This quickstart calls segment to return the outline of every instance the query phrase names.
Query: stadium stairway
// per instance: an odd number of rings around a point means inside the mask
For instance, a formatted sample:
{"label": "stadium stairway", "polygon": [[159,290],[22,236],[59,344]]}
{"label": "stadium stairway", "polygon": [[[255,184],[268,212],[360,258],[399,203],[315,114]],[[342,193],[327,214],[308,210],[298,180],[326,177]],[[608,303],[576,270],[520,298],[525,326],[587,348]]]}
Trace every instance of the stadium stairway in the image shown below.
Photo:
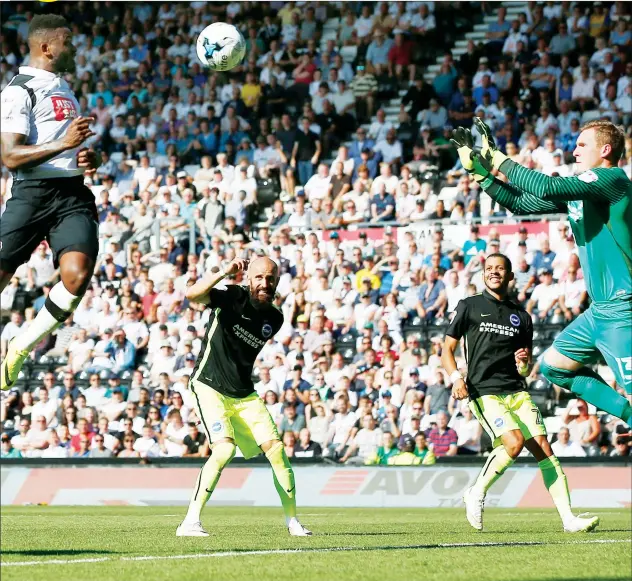
{"label": "stadium stairway", "polygon": [[[452,50],[453,57],[456,60],[467,51],[467,45],[469,40],[473,40],[475,43],[484,42],[486,34],[489,24],[495,22],[497,18],[498,9],[496,7],[491,14],[484,17],[484,21],[480,24],[475,25],[473,31],[465,33],[464,38],[456,41]],[[523,12],[528,12],[528,2],[518,2],[506,1],[501,3],[507,10],[506,20],[510,22]],[[431,82],[439,71],[443,56],[437,58],[437,62],[427,67],[427,70],[424,76],[427,81]]]}
{"label": "stadium stairway", "polygon": [[[445,48],[451,50],[456,61],[466,51],[467,43],[471,39],[477,42],[484,42],[486,32],[489,24],[497,19],[498,8],[495,8],[492,13],[486,16],[481,24],[475,24],[473,30],[464,34],[462,38],[457,38],[453,46]],[[386,114],[386,120],[397,126],[402,97],[406,94],[406,90],[400,90],[398,96],[390,100],[382,106]],[[325,22],[321,39],[321,50],[326,47],[327,40],[336,39],[341,20],[340,18],[330,18]],[[519,13],[528,11],[528,2],[523,1],[515,2],[506,1],[501,3],[507,8],[507,19],[511,20],[517,17]],[[443,57],[443,53],[436,57],[436,63],[428,65],[424,74],[425,80],[431,83],[439,70]],[[344,61],[350,63],[354,62],[357,52],[357,46],[342,46],[340,52]],[[327,165],[331,165],[333,158],[323,160]],[[368,130],[370,123],[361,126]],[[344,144],[350,145],[350,141]]]}

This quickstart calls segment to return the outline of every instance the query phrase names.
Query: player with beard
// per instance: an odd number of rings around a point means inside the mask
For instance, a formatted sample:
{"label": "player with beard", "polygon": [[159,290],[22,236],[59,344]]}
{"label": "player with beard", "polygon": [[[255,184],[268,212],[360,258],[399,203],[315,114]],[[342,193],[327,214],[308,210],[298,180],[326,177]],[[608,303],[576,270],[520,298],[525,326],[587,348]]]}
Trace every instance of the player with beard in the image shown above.
{"label": "player with beard", "polygon": [[[458,400],[469,398],[469,407],[490,437],[494,448],[472,487],[465,492],[464,499],[468,521],[477,530],[483,530],[483,511],[486,492],[515,460],[525,446],[537,460],[546,486],[560,515],[565,532],[584,532],[592,530],[600,523],[598,517],[573,516],[566,477],[548,442],[546,430],[540,412],[528,393],[525,380],[532,368],[531,356],[533,336],[533,327],[530,315],[520,306],[508,299],[508,286],[514,277],[509,257],[495,252],[487,257],[484,264],[485,291],[460,301],[446,334],[441,363],[452,379],[452,396]],[[467,365],[467,377],[463,378],[457,367],[454,354],[462,337]]]}
{"label": "player with beard", "polygon": [[79,105],[69,84],[62,78],[62,74],[75,72],[75,50],[69,25],[63,17],[55,15],[37,15],[31,20],[28,32],[29,66],[22,66],[2,92],[0,110],[2,162],[11,172],[13,177],[12,196],[7,203],[0,227],[0,292],[7,286],[17,268],[27,260],[42,240],[46,239],[52,250],[55,267],[59,267],[61,279],[50,291],[44,306],[27,329],[12,340],[0,369],[0,389],[10,389],[14,384],[25,360],[33,347],[67,319],[81,301],[92,276],[98,251],[98,221],[94,195],[84,184],[84,173],[95,171],[98,161],[96,154],[80,145],[94,133],[90,129],[91,118],[79,116]]}
{"label": "player with beard", "polygon": [[[311,532],[301,525],[296,517],[295,483],[294,474],[274,422],[263,401],[256,393],[251,377],[256,358],[266,342],[278,332],[283,323],[283,314],[272,305],[280,275],[276,263],[267,257],[259,257],[249,265],[247,260],[234,259],[223,272],[209,273],[187,289],[186,297],[190,301],[205,305],[212,310],[199,357],[190,380],[190,389],[194,395],[198,414],[212,446],[212,454],[200,472],[186,517],[176,531],[176,536],[208,536],[200,521],[201,511],[213,492],[223,469],[233,459],[237,445],[246,459],[264,452],[273,470],[274,483],[282,503],[289,533],[293,536],[310,536]],[[248,289],[238,285],[230,285],[224,290],[213,288],[225,277],[247,270]]]}

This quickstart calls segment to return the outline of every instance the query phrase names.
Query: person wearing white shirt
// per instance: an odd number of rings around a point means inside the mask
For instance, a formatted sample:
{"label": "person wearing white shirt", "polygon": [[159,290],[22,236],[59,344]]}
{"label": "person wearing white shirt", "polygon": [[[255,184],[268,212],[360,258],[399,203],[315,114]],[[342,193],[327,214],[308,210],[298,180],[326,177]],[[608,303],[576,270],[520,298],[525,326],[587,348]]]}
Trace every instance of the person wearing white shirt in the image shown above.
{"label": "person wearing white shirt", "polygon": [[54,420],[58,407],[58,401],[49,398],[48,388],[41,386],[38,391],[39,399],[33,406],[30,413],[33,418],[43,416],[46,420],[47,427]]}
{"label": "person wearing white shirt", "polygon": [[188,435],[188,428],[183,422],[181,414],[178,410],[174,409],[167,416],[168,423],[164,435],[164,444],[163,455],[170,457],[180,457],[186,452],[186,448],[183,443],[184,438]]}
{"label": "person wearing white shirt", "polygon": [[239,166],[231,183],[230,190],[233,194],[237,194],[241,190],[246,192],[245,204],[249,205],[257,202],[257,183],[255,177],[248,177],[248,166]]}
{"label": "person wearing white shirt", "polygon": [[2,347],[1,351],[4,358],[8,342],[21,333],[24,322],[22,313],[18,311],[11,312],[11,319],[4,327],[0,336]]}
{"label": "person wearing white shirt", "polygon": [[569,165],[562,163],[563,159],[563,153],[561,150],[557,150],[553,153],[552,162],[553,163],[543,166],[542,171],[545,174],[550,176],[554,175],[557,177],[569,177],[573,174]]}
{"label": "person wearing white shirt", "polygon": [[393,195],[396,193],[399,183],[398,177],[392,173],[392,169],[389,163],[383,162],[380,165],[380,175],[376,177],[371,186],[371,194],[378,194],[381,190],[382,185],[384,185],[387,193]]}
{"label": "person wearing white shirt", "polygon": [[578,442],[570,441],[570,433],[568,427],[561,427],[557,435],[557,440],[550,446],[556,457],[586,457],[586,452],[582,446]]}
{"label": "person wearing white shirt", "polygon": [[356,329],[362,329],[367,323],[371,323],[375,314],[379,307],[375,303],[371,302],[371,294],[365,293],[361,295],[361,301],[354,306],[354,321]]}
{"label": "person wearing white shirt", "polygon": [[349,443],[349,439],[351,431],[357,420],[356,412],[350,411],[349,399],[343,395],[337,398],[335,405],[337,411],[330,426],[326,441],[326,451],[324,451],[327,455],[336,454],[341,457],[344,450]]}
{"label": "person wearing white shirt", "polygon": [[146,156],[142,156],[139,164],[135,169],[133,173],[133,178],[135,185],[136,183],[140,192],[148,188],[156,179],[157,175],[157,171],[155,167],[150,166],[150,159]]}
{"label": "person wearing white shirt", "polygon": [[547,105],[543,105],[540,109],[540,115],[537,119],[534,131],[539,138],[543,138],[551,127],[557,129],[557,120],[555,116],[551,114]]}
{"label": "person wearing white shirt", "polygon": [[545,320],[548,316],[552,314],[559,301],[559,290],[558,285],[553,282],[553,273],[551,269],[547,268],[542,268],[538,273],[541,282],[535,288],[527,304],[526,311],[533,316],[536,315],[541,320]]}
{"label": "person wearing white shirt", "polygon": [[560,296],[560,305],[566,320],[570,320],[581,313],[581,307],[586,303],[587,293],[584,279],[577,279],[577,269],[570,265],[567,270],[567,279],[563,282],[558,284]]}
{"label": "person wearing white shirt", "polygon": [[328,165],[321,163],[318,167],[317,173],[310,177],[305,185],[304,189],[307,196],[310,201],[314,198],[318,198],[323,199],[328,196],[329,192],[330,178]]}
{"label": "person wearing white shirt", "polygon": [[305,196],[300,196],[296,198],[296,202],[294,210],[291,214],[287,222],[287,226],[291,228],[297,228],[302,230],[309,229],[311,224],[311,215],[305,211]]}
{"label": "person wearing white shirt", "polygon": [[48,247],[46,243],[42,242],[31,256],[27,264],[33,276],[34,284],[37,287],[41,287],[47,282],[51,281],[56,271],[53,263],[52,254],[48,251]]}
{"label": "person wearing white shirt", "polygon": [[89,387],[82,390],[81,391],[85,398],[87,407],[93,407],[99,409],[108,402],[106,396],[107,388],[99,385],[94,384]]}
{"label": "person wearing white shirt", "polygon": [[134,441],[133,449],[139,453],[144,458],[160,457],[160,448],[156,440],[153,427],[149,425],[145,425],[142,432],[142,436]]}
{"label": "person wearing white shirt", "polygon": [[269,366],[261,366],[259,373],[259,381],[254,386],[255,390],[259,396],[263,398],[268,391],[274,392],[277,396],[281,396],[281,390],[277,382],[271,377]]}
{"label": "person wearing white shirt", "polygon": [[392,123],[390,121],[386,121],[385,117],[386,117],[384,109],[379,109],[376,114],[376,120],[371,123],[369,130],[369,137],[377,143],[382,140],[386,138],[387,133],[389,130],[394,128]]}
{"label": "person wearing white shirt", "polygon": [[377,143],[374,149],[375,152],[381,152],[384,162],[389,164],[394,163],[398,163],[402,160],[403,152],[402,145],[400,141],[396,139],[396,134],[394,129],[390,129],[387,133],[385,138]]}
{"label": "person wearing white shirt", "polygon": [[373,17],[370,13],[370,7],[367,5],[363,5],[362,11],[360,16],[356,20],[354,24],[354,28],[356,32],[359,39],[363,39],[370,34],[373,28]]}
{"label": "person wearing white shirt", "polygon": [[445,289],[448,302],[446,310],[447,313],[451,313],[455,311],[458,303],[466,297],[467,290],[465,285],[460,283],[458,274],[455,270],[451,270],[447,278],[447,281],[445,285]]}
{"label": "person wearing white shirt", "polygon": [[68,458],[70,452],[68,448],[62,445],[59,436],[55,430],[50,430],[48,437],[48,446],[41,453],[41,458]]}
{"label": "person wearing white shirt", "polygon": [[95,346],[95,341],[87,336],[87,331],[84,327],[78,330],[77,339],[71,341],[70,345],[68,347],[69,361],[68,363],[71,367],[73,373],[77,373],[83,369],[91,359],[92,353]]}

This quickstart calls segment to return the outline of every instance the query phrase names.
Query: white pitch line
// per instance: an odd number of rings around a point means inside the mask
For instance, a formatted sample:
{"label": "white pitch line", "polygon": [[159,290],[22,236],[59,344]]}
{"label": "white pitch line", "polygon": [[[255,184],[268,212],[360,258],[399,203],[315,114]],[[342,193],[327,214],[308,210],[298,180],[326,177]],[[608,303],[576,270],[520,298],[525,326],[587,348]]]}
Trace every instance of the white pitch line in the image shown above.
{"label": "white pitch line", "polygon": [[445,548],[496,547],[546,546],[555,545],[617,544],[632,542],[625,539],[592,539],[590,540],[566,541],[554,541],[550,542],[536,541],[493,542],[457,543],[445,543],[418,545],[390,546],[362,547],[334,547],[312,548],[282,549],[220,552],[176,555],[142,556],[114,558],[105,557],[97,558],[45,560],[33,561],[5,561],[0,563],[1,567],[18,567],[44,565],[61,565],[112,562],[127,562],[165,560],[175,560],[253,556],[279,555],[312,553],[380,551],[393,550],[411,550]]}

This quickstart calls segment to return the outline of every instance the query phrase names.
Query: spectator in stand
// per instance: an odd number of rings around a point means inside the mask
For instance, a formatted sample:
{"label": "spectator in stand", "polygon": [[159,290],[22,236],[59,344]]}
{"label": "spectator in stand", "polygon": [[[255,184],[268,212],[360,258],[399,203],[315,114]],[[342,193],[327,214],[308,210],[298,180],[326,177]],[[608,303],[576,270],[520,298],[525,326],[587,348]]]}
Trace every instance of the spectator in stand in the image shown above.
{"label": "spectator in stand", "polygon": [[557,440],[550,446],[554,454],[558,457],[586,457],[586,452],[582,446],[577,442],[570,440],[570,430],[564,426],[560,428],[560,429],[557,435]]}
{"label": "spectator in stand", "polygon": [[583,449],[587,456],[596,455],[598,450],[597,444],[601,431],[601,427],[596,415],[595,411],[589,412],[588,405],[583,399],[576,399],[568,404],[563,420],[569,431],[571,440],[578,443]]}
{"label": "spectator in stand", "polygon": [[458,449],[457,445],[458,439],[457,433],[452,428],[448,427],[449,415],[445,412],[439,412],[436,417],[437,426],[431,429],[427,437],[429,448],[434,454],[438,458],[445,456],[456,456]]}

